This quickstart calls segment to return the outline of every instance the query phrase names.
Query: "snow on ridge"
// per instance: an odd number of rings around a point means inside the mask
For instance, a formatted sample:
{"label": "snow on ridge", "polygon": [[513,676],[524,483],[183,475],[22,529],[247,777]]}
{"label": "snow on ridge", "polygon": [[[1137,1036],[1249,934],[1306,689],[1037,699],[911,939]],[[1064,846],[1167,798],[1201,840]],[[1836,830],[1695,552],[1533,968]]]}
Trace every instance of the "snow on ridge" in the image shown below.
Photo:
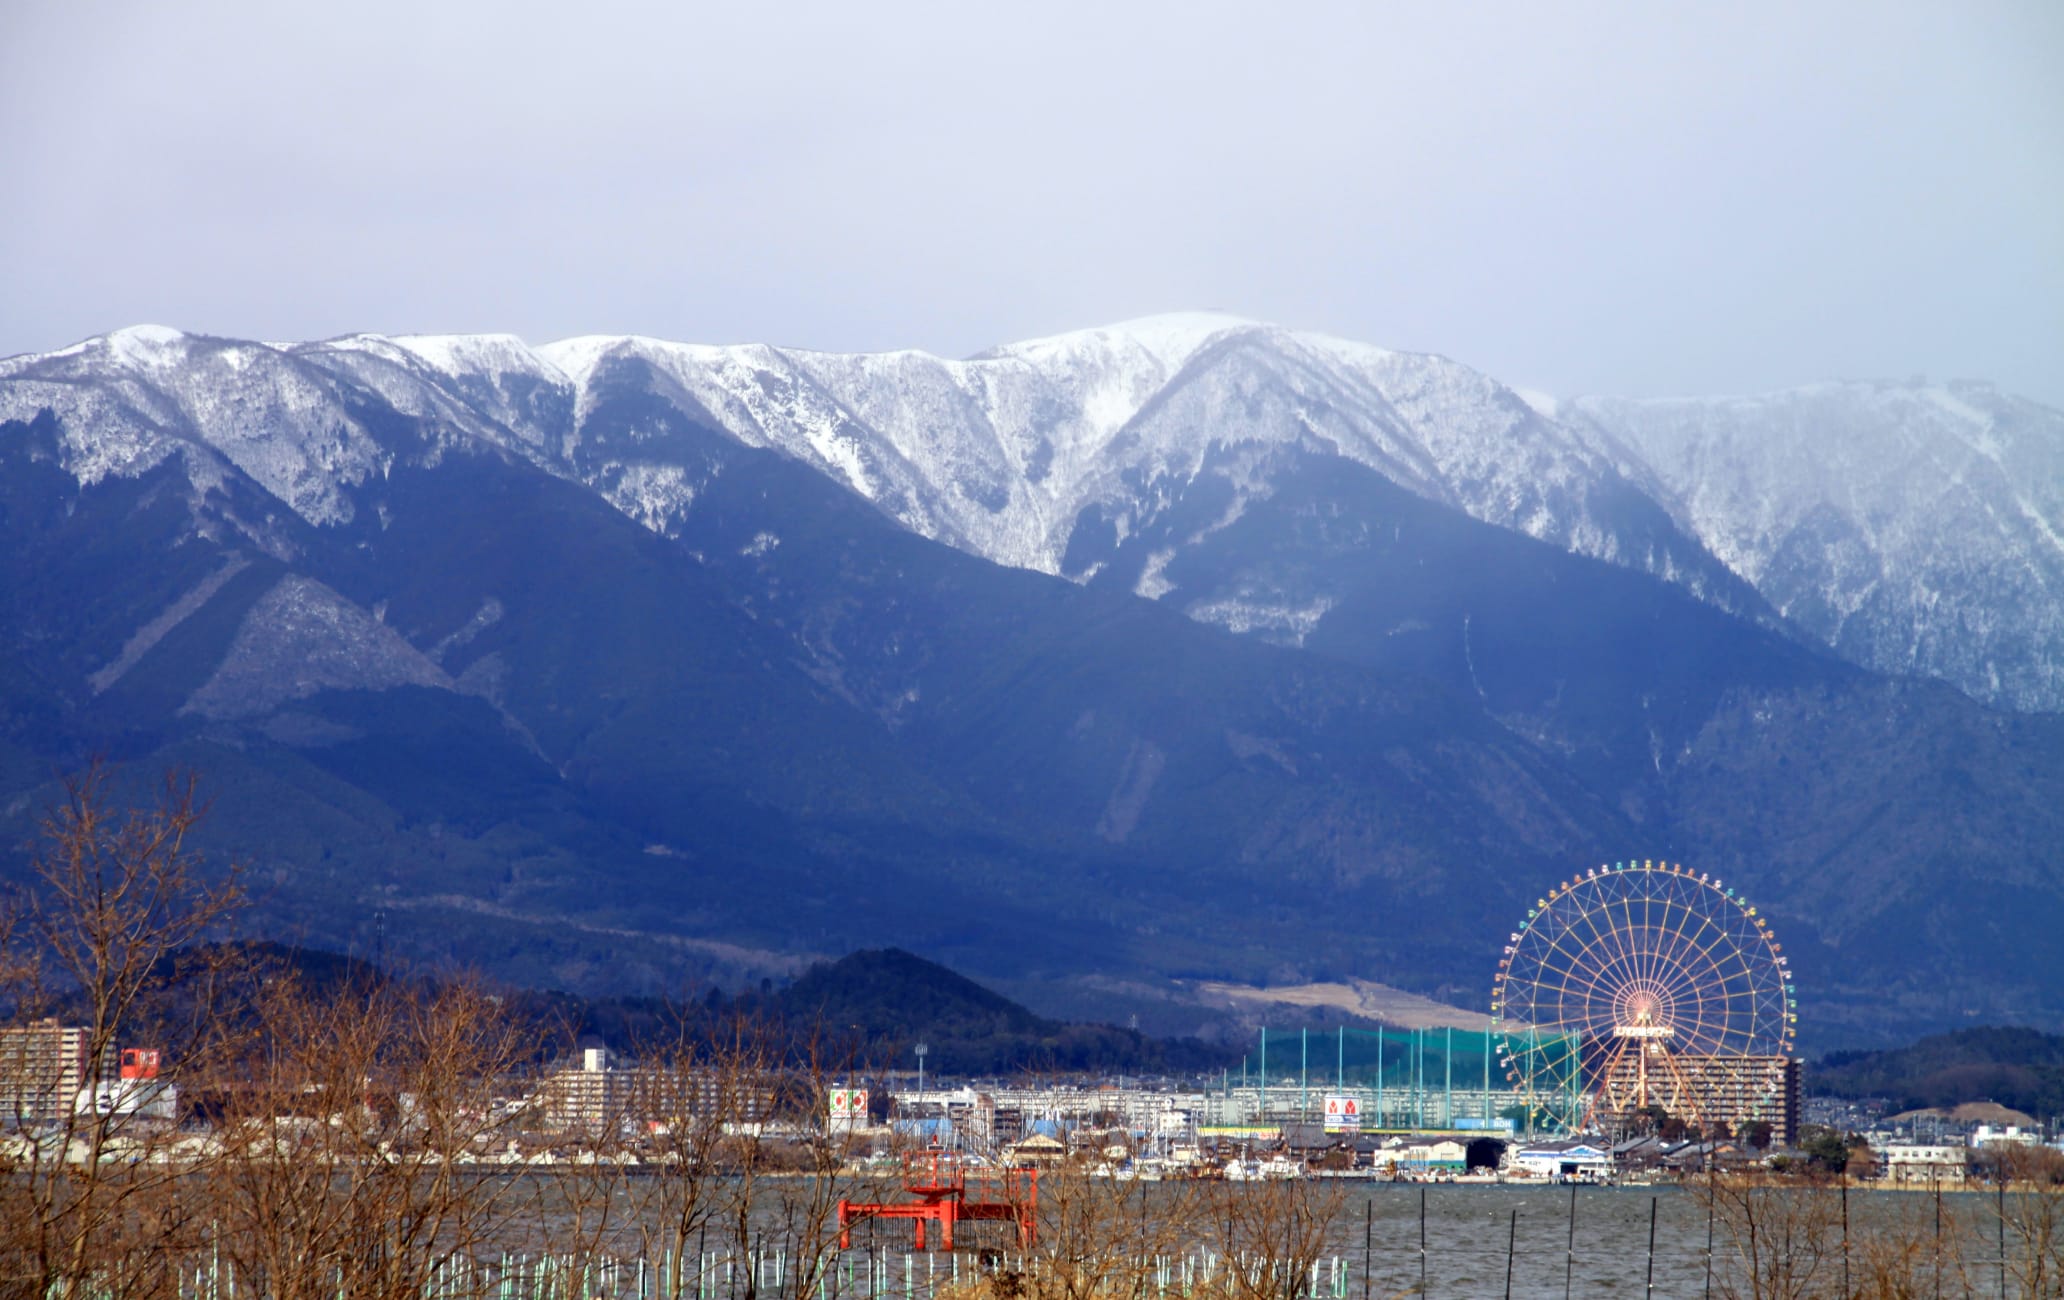
{"label": "snow on ridge", "polygon": [[1832,379],[1806,382],[1760,392],[1721,392],[1636,396],[1609,394],[1583,394],[1564,399],[1560,404],[1565,411],[1589,408],[1645,409],[1656,411],[1727,408],[1765,408],[1809,399],[1890,402],[1927,400],[1980,421],[1991,418],[1963,398],[1965,393],[2002,399],[2007,397],[1991,381],[1980,379],[1955,379],[1939,384],[1920,379],[1878,379]]}
{"label": "snow on ridge", "polygon": [[167,357],[167,351],[186,341],[190,336],[173,327],[145,323],[128,326],[83,339],[63,347],[41,352],[27,352],[0,359],[0,378],[7,378],[41,364],[98,352],[131,366],[160,367],[168,361],[176,362],[178,357]]}
{"label": "snow on ridge", "polygon": [[39,363],[44,363],[78,355],[101,343],[101,336],[95,336],[63,347],[43,352],[28,352],[0,358],[0,378],[6,378]]}
{"label": "snow on ridge", "polygon": [[287,347],[296,355],[314,357],[342,352],[370,355],[411,370],[426,370],[439,377],[456,380],[475,377],[496,381],[509,374],[531,375],[565,387],[573,382],[554,362],[513,334],[444,334],[392,335],[364,332]]}
{"label": "snow on ridge", "polygon": [[1572,414],[1610,435],[1655,478],[1658,496],[1678,521],[1780,610],[1857,662],[1880,670],[1938,676],[1983,699],[2018,708],[2064,708],[2064,476],[2064,413],[1969,382],[1847,381],[1806,385],[1754,397],[1636,399],[1589,397],[1571,403]]}
{"label": "snow on ridge", "polygon": [[1414,360],[1452,365],[1459,364],[1434,354],[1405,352],[1361,341],[1348,339],[1324,333],[1300,331],[1281,331],[1291,335],[1308,346],[1328,353],[1349,364],[1366,366],[1405,360]]}
{"label": "snow on ridge", "polygon": [[257,343],[192,335],[160,326],[131,326],[57,353],[43,354],[0,375],[0,417],[28,417],[48,407],[63,425],[65,467],[81,483],[139,474],[161,463],[183,444],[201,444],[242,470],[295,512],[318,524],[350,520],[353,509],[344,489],[377,471],[382,455],[372,437],[343,411],[328,377],[289,355]]}
{"label": "snow on ridge", "polygon": [[581,335],[558,340],[539,345],[532,349],[535,355],[555,368],[577,388],[584,390],[591,381],[594,372],[608,355],[619,350],[645,346],[668,346],[665,341],[636,335]]}
{"label": "snow on ridge", "polygon": [[[370,385],[398,409],[507,443],[501,424],[516,434],[519,450],[566,472],[531,412],[471,391],[438,396],[402,373],[417,367],[449,376],[477,375],[499,389],[501,376],[516,370],[572,388],[574,433],[587,415],[594,377],[609,358],[633,354],[650,364],[658,397],[700,406],[743,443],[779,448],[834,477],[914,530],[1003,563],[1056,572],[1080,509],[1100,500],[1129,515],[1125,474],[1178,482],[1195,472],[1208,445],[1222,437],[1277,443],[1317,436],[1425,494],[1451,499],[1441,479],[1459,468],[1477,477],[1523,405],[1468,368],[1213,311],[1150,316],[1006,345],[962,361],[913,350],[858,354],[675,342],[635,335],[580,335],[533,347],[510,335],[360,335],[295,350],[338,379]],[[1141,419],[1212,345],[1237,336],[1244,344],[1188,377],[1180,418]],[[658,510],[617,502],[649,527],[687,503],[656,464],[635,476],[670,499]],[[1422,409],[1453,399],[1484,408],[1475,414],[1427,419]],[[338,362],[330,349],[380,357],[401,370]],[[1272,392],[1258,421],[1249,404],[1258,383]],[[1538,455],[1518,466],[1522,474],[1541,470]]]}
{"label": "snow on ridge", "polygon": [[160,345],[178,342],[187,337],[185,331],[169,326],[145,322],[118,328],[105,336],[111,341]]}
{"label": "snow on ridge", "polygon": [[1246,330],[1272,330],[1278,328],[1251,319],[1220,312],[1198,311],[1161,314],[1000,345],[968,359],[977,362],[1013,357],[1049,364],[1088,353],[1108,352],[1127,346],[1153,358],[1170,375],[1206,346],[1225,334]]}
{"label": "snow on ridge", "polygon": [[[532,347],[510,334],[363,336],[277,348],[136,325],[56,351],[0,360],[0,418],[55,407],[65,427],[67,468],[80,478],[136,473],[185,444],[234,462],[312,522],[350,518],[354,486],[388,457],[338,400],[356,385],[452,438],[485,437],[516,449],[550,472],[581,479],[650,529],[672,531],[697,497],[692,475],[625,429],[622,444],[574,455],[596,377],[612,357],[645,362],[653,392],[747,444],[775,448],[823,471],[914,531],[1004,564],[1056,572],[1082,510],[1094,506],[1120,537],[1143,532],[1223,447],[1332,449],[1472,516],[1699,589],[1719,568],[1641,541],[1611,514],[1622,481],[1651,496],[1728,567],[1788,612],[1816,602],[1841,620],[1818,629],[1828,640],[1868,635],[1898,650],[2009,633],[2016,620],[2064,624],[2052,587],[2064,581],[2064,415],[1975,382],[1837,381],[1742,397],[1567,398],[1510,388],[1461,363],[1208,312],[1153,316],[1012,343],[960,360],[912,349],[856,354],[589,334]],[[2053,689],[2001,667],[1901,661],[2003,699],[2064,701],[2064,672]],[[1295,637],[1310,613],[1297,609],[1192,609],[1191,615]],[[2012,553],[2037,577],[1979,593],[1956,574],[1991,573]],[[1817,591],[1776,591],[1821,549],[1832,557]],[[1904,629],[1856,631],[1898,600],[1912,613]],[[520,372],[560,392],[505,382]]]}
{"label": "snow on ridge", "polygon": [[129,364],[162,367],[176,364],[180,358],[174,351],[189,338],[184,332],[171,327],[153,324],[139,324],[118,329],[104,336],[105,345]]}
{"label": "snow on ridge", "polygon": [[488,334],[437,334],[392,336],[390,342],[446,374],[474,373],[496,376],[511,372],[532,374],[537,373],[561,383],[571,383],[570,378],[549,358],[513,334],[492,333]]}

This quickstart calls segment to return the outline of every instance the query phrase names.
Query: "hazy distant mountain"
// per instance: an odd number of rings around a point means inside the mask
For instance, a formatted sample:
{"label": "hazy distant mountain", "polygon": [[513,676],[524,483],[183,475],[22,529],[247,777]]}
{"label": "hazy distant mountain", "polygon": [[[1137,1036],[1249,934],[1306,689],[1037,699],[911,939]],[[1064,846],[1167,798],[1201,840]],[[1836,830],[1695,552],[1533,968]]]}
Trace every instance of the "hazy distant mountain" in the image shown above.
{"label": "hazy distant mountain", "polygon": [[591,338],[532,349],[511,338],[356,338],[278,347],[142,327],[0,366],[0,803],[19,847],[48,771],[98,748],[149,766],[190,760],[220,788],[216,836],[260,872],[265,924],[335,946],[367,943],[378,912],[397,946],[481,959],[523,981],[620,990],[792,967],[803,956],[894,942],[990,977],[1361,975],[1480,1002],[1500,935],[1547,881],[1595,859],[1670,855],[1728,875],[1776,917],[1817,1010],[1863,1031],[1890,1005],[1915,1025],[2004,1010],[2064,1023],[2064,956],[2042,938],[2064,922],[2064,719],[1995,713],[1937,684],[1879,676],[1830,655],[1742,579],[1769,580],[1710,534],[1593,402],[1569,418],[1458,366],[1216,317],[1181,317],[1021,344],[965,363]]}

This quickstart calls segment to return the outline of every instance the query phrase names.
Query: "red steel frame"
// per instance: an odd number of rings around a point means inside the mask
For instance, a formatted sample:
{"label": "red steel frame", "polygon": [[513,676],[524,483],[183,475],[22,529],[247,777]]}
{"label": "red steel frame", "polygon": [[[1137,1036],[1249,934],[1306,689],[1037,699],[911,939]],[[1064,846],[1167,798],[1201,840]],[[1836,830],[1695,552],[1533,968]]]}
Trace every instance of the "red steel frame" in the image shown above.
{"label": "red steel frame", "polygon": [[951,1153],[931,1152],[905,1160],[904,1187],[915,1200],[876,1203],[841,1200],[838,1206],[841,1250],[850,1248],[850,1224],[867,1219],[907,1219],[915,1222],[915,1249],[927,1249],[927,1222],[939,1224],[940,1249],[953,1250],[955,1224],[962,1222],[1008,1222],[1016,1225],[1021,1250],[1032,1246],[1036,1233],[1038,1171],[1028,1168],[970,1171]]}

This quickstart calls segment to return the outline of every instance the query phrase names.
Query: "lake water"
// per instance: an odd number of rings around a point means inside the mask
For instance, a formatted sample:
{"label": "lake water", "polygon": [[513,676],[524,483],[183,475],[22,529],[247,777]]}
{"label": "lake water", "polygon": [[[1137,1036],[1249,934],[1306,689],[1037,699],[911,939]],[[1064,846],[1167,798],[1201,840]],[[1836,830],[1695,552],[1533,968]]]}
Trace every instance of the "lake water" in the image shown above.
{"label": "lake water", "polygon": [[[1008,1224],[963,1225],[957,1253],[915,1251],[909,1222],[881,1221],[859,1224],[835,1269],[806,1288],[824,1300],[930,1300],[987,1268],[1043,1270],[1042,1256],[1073,1236],[1070,1257],[1099,1252],[1118,1262],[1109,1292],[1150,1300],[1185,1300],[1197,1278],[1225,1269],[1226,1216],[1282,1222],[1292,1207],[1331,1211],[1325,1250],[1314,1276],[1258,1294],[1326,1300],[1388,1300],[1392,1297],[1723,1297],[1742,1270],[1726,1211],[1709,1219],[1706,1200],[1688,1189],[1306,1181],[1271,1185],[1139,1183],[1054,1178],[1041,1183],[1042,1240],[1027,1263]],[[510,1254],[488,1273],[446,1276],[429,1294],[538,1296],[576,1293],[597,1297],[651,1297],[675,1289],[701,1300],[795,1295],[814,1274],[796,1268],[797,1251],[822,1238],[809,1225],[841,1196],[862,1196],[853,1184],[769,1178],[753,1187],[746,1249],[727,1239],[725,1218],[676,1243],[656,1231],[656,1183],[634,1178],[609,1191],[611,1229],[599,1263],[558,1278],[543,1251],[567,1249],[576,1181],[520,1177],[492,1182],[524,1209],[508,1220]],[[1788,1262],[1816,1270],[1796,1295],[2036,1295],[2018,1275],[2028,1250],[2017,1226],[2006,1233],[2007,1286],[2001,1287],[1999,1202],[1988,1191],[1947,1195],[1851,1190],[1788,1188],[1758,1192],[1752,1205],[1762,1249],[1775,1240]],[[1866,1290],[1873,1263],[1898,1253],[1902,1291]],[[2033,1207],[2046,1207],[2064,1229],[2064,1198],[2007,1198],[2010,1225]],[[247,1294],[219,1285],[223,1276],[195,1295]],[[905,1198],[885,1182],[872,1195],[892,1202]],[[1852,1287],[1843,1290],[1845,1238]],[[1144,1270],[1131,1262],[1150,1252],[1156,1262]],[[2053,1275],[2038,1294],[2056,1295]]]}
{"label": "lake water", "polygon": [[[1506,1295],[1508,1241],[1511,1249],[1511,1294],[1516,1297],[1609,1296],[1703,1297],[1708,1294],[1708,1213],[1702,1198],[1675,1187],[1415,1186],[1377,1183],[1352,1185],[1333,1235],[1333,1246],[1355,1268],[1354,1300],[1360,1300],[1364,1225],[1368,1236],[1369,1296],[1485,1297]],[[1935,1198],[1928,1193],[1849,1192],[1853,1275],[1863,1274],[1863,1241],[1896,1237],[1919,1248],[1924,1277],[1931,1271]],[[1953,1262],[1961,1251],[1969,1276],[1990,1291],[1998,1279],[1990,1237],[1999,1220],[1981,1194],[1943,1196],[1944,1259]],[[1829,1188],[1808,1194],[1824,1200],[1809,1212],[1823,1221],[1822,1262],[1814,1293],[1840,1292],[1840,1193]],[[1713,1225],[1714,1262],[1723,1279],[1735,1265],[1736,1248],[1721,1220]],[[1953,1266],[1946,1272],[1944,1295],[1964,1295],[1964,1284]],[[1424,1293],[1421,1284],[1420,1223],[1422,1190],[1425,1208]]]}
{"label": "lake water", "polygon": [[[1508,1246],[1512,1297],[1605,1296],[1706,1297],[1726,1294],[1725,1281],[1740,1274],[1737,1247],[1722,1215],[1715,1215],[1709,1291],[1708,1212],[1702,1198],[1677,1187],[1442,1185],[1343,1182],[1322,1273],[1343,1300],[1381,1300],[1396,1296],[1476,1298],[1507,1295]],[[1928,1194],[1852,1190],[1848,1196],[1851,1284],[1861,1285],[1876,1251],[1903,1250],[1906,1275],[1920,1280],[1915,1295],[1935,1295],[1937,1198]],[[1997,1215],[1987,1193],[1960,1193],[1940,1197],[1941,1295],[1998,1294]],[[1818,1261],[1807,1294],[1833,1296],[1842,1293],[1842,1195],[1831,1189],[1788,1189],[1789,1209],[1774,1202],[1757,1207],[1760,1233],[1795,1233],[1794,1265]],[[901,1295],[908,1229],[884,1225],[880,1233],[863,1233],[855,1247],[894,1257],[879,1288]],[[2010,1260],[2022,1245],[2010,1231],[2007,1244]],[[1163,1294],[1174,1300],[1181,1288],[1172,1282]],[[937,1267],[918,1264],[925,1277],[937,1276]],[[1200,1240],[1197,1249],[1208,1254],[1215,1243]]]}

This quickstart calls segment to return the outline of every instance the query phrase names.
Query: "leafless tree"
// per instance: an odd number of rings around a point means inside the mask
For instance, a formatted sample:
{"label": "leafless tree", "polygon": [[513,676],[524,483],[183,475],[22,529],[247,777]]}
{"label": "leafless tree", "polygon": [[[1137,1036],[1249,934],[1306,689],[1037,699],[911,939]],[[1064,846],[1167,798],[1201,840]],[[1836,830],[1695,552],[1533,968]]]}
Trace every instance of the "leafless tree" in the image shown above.
{"label": "leafless tree", "polygon": [[1303,1178],[1242,1184],[1219,1183],[1215,1209],[1227,1226],[1227,1257],[1236,1263],[1226,1279],[1226,1294],[1238,1300],[1288,1300],[1311,1293],[1310,1280],[1339,1215],[1344,1197],[1337,1183]]}
{"label": "leafless tree", "polygon": [[2064,1155],[2045,1147],[2004,1146],[1989,1150],[1987,1164],[1995,1182],[1994,1194],[1987,1199],[2006,1275],[2015,1295],[2030,1297],[2052,1297],[2064,1292]]}
{"label": "leafless tree", "polygon": [[[188,844],[205,811],[192,773],[169,773],[151,803],[131,810],[114,807],[114,769],[97,762],[63,782],[63,797],[42,820],[43,845],[25,891],[10,899],[0,919],[0,968],[6,1017],[0,1042],[0,1108],[8,1124],[0,1161],[0,1280],[31,1295],[74,1295],[90,1281],[98,1296],[145,1295],[164,1286],[166,1261],[200,1232],[181,1172],[167,1154],[180,1139],[155,1112],[166,1108],[198,1060],[158,1061],[155,1078],[115,1079],[121,1035],[147,1022],[163,1027],[173,1016],[163,1004],[166,971],[175,956],[216,932],[243,902],[234,869],[211,875]],[[183,990],[191,1020],[213,1021],[212,1009],[200,1003],[212,983],[198,978]],[[194,1040],[199,1050],[226,1046],[220,1031]]]}
{"label": "leafless tree", "polygon": [[1723,1242],[1715,1268],[1714,1292],[1730,1300],[1802,1300],[1827,1294],[1841,1268],[1842,1214],[1840,1199],[1832,1188],[1794,1178],[1775,1177],[1759,1173],[1740,1173],[1687,1182],[1686,1189],[1711,1211]]}
{"label": "leafless tree", "polygon": [[[774,1026],[745,1020],[734,1022],[727,1051],[740,1081],[739,1096],[751,1098],[756,1116],[740,1124],[732,1150],[735,1200],[729,1212],[730,1244],[749,1264],[744,1300],[757,1300],[768,1288],[784,1300],[810,1300],[831,1277],[839,1256],[839,1205],[874,1184],[854,1167],[859,1140],[852,1127],[833,1124],[828,1103],[833,1087],[860,1085],[870,1074],[862,1043],[821,1024]],[[767,1252],[771,1239],[782,1261],[776,1276],[765,1280],[756,1261]]]}
{"label": "leafless tree", "polygon": [[341,1294],[373,1300],[414,1300],[435,1280],[447,1294],[464,1294],[483,1257],[529,1235],[524,1215],[536,1202],[524,1185],[485,1162],[498,1138],[515,1129],[517,1113],[497,1088],[537,1052],[535,1029],[503,1014],[501,1000],[469,980],[356,982],[345,989],[313,990],[283,971],[268,983],[255,1004],[261,1037],[241,1068],[215,1080],[221,1109],[214,1138],[222,1154],[207,1178],[221,1256],[252,1291],[279,1300],[328,1300]]}

